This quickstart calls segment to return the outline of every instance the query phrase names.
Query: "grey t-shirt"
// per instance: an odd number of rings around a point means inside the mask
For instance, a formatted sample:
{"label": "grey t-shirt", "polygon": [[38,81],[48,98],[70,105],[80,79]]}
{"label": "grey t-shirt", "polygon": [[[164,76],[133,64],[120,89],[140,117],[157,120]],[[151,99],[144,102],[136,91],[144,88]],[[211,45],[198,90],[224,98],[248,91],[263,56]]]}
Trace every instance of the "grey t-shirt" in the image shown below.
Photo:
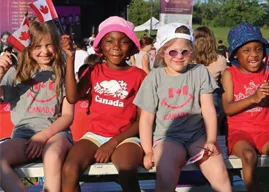
{"label": "grey t-shirt", "polygon": [[35,75],[33,75],[31,83],[22,83],[17,81],[14,85],[15,67],[11,67],[4,77],[1,83],[4,90],[4,101],[10,102],[11,108],[11,119],[14,126],[14,130],[13,132],[19,129],[24,128],[30,129],[36,132],[48,127],[56,120],[60,112],[61,102],[62,104],[62,99],[65,94],[64,86],[62,86],[62,90],[57,99],[56,92],[55,93],[53,78],[54,80],[54,74],[51,69],[42,71],[42,70],[37,71]]}
{"label": "grey t-shirt", "polygon": [[144,80],[135,98],[134,103],[136,105],[144,110],[155,114],[156,116],[155,122],[154,139],[155,140],[165,137],[171,137],[186,140],[192,140],[197,134],[200,135],[205,132],[203,118],[201,112],[200,95],[214,92],[214,90],[218,87],[214,79],[203,65],[197,64],[189,64],[185,73],[178,76],[170,76],[166,73],[164,68],[157,68],[152,70]]}

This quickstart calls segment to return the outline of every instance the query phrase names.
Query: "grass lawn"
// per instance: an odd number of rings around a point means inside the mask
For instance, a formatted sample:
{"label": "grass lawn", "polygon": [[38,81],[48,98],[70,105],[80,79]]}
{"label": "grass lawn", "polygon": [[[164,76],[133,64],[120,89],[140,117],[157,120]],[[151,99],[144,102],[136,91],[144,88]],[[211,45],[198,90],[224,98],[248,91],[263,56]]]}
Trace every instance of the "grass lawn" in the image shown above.
{"label": "grass lawn", "polygon": [[[223,40],[224,43],[227,47],[228,45],[227,38],[229,31],[232,28],[228,27],[209,27],[214,33],[215,36],[217,41],[219,40]],[[261,28],[261,31],[263,35],[263,37],[269,41],[269,28]],[[140,39],[144,34],[148,35],[148,32],[136,32],[136,34]],[[201,26],[199,25],[193,25],[193,29],[195,30],[197,28]],[[156,35],[156,31],[154,31],[150,34],[155,35]]]}

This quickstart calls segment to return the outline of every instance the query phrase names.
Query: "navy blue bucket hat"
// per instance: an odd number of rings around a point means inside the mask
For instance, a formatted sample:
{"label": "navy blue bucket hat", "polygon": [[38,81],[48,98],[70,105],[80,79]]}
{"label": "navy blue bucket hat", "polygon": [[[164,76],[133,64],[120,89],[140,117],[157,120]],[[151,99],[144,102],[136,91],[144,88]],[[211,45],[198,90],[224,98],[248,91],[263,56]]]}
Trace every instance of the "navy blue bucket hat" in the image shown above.
{"label": "navy blue bucket hat", "polygon": [[231,61],[235,60],[234,57],[235,54],[238,48],[239,48],[245,44],[252,41],[258,41],[264,44],[264,49],[266,49],[266,52],[269,52],[269,44],[267,40],[263,38],[259,28],[253,25],[246,23],[241,23],[241,24],[235,27],[230,30],[228,35],[229,51],[229,60]]}

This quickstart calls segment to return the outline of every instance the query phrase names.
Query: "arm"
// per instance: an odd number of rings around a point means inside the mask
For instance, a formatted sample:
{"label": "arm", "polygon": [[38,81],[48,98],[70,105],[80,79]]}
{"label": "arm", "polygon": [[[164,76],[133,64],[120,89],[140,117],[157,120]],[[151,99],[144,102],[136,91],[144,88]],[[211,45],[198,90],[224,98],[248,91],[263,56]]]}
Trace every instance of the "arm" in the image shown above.
{"label": "arm", "polygon": [[202,94],[200,97],[202,113],[205,125],[207,136],[207,142],[214,143],[216,143],[217,135],[217,116],[213,101],[213,95],[211,94]]}
{"label": "arm", "polygon": [[66,55],[66,74],[65,78],[66,92],[66,99],[67,99],[69,103],[74,104],[79,100],[82,98],[83,98],[90,86],[89,82],[87,81],[88,79],[86,74],[78,83],[78,85],[77,85],[75,76],[74,67],[74,62],[75,52],[69,36],[65,35],[63,35],[62,38],[62,46],[64,51]]}
{"label": "arm", "polygon": [[219,151],[217,147],[216,148],[217,138],[217,116],[213,101],[213,95],[211,94],[202,94],[200,97],[202,113],[206,130],[207,139],[205,144],[204,147],[205,148],[209,150],[208,155],[218,155],[219,153]]}
{"label": "arm", "polygon": [[142,110],[139,125],[139,129],[141,144],[145,154],[143,162],[146,169],[150,170],[154,166],[154,162],[153,147],[152,148],[153,143],[152,139],[153,131],[153,123],[155,115],[155,114],[149,112],[144,110]]}
{"label": "arm", "polygon": [[222,96],[222,102],[223,108],[225,113],[230,116],[235,115],[244,111],[250,107],[256,104],[260,103],[260,102],[266,95],[263,93],[262,92],[263,89],[261,87],[257,89],[257,91],[252,95],[244,99],[238,101],[234,101],[233,83],[232,81],[230,72],[227,69],[223,74],[222,79],[222,83],[224,91],[223,95]]}
{"label": "arm", "polygon": [[145,74],[148,74],[150,70],[149,67],[149,55],[144,55],[142,59],[142,66],[143,70],[147,73]]}
{"label": "arm", "polygon": [[[2,56],[0,56],[0,85],[1,83],[3,78],[6,73],[12,65],[11,54],[7,52]],[[2,86],[0,86],[0,97],[3,97],[4,93],[4,88],[3,90]]]}
{"label": "arm", "polygon": [[153,143],[152,139],[153,131],[152,131],[155,114],[148,112],[144,110],[142,110],[139,124],[139,131],[141,143],[143,149],[145,153],[145,154],[152,153],[152,147]]}
{"label": "arm", "polygon": [[51,137],[67,128],[72,124],[74,116],[74,107],[73,105],[68,103],[68,101],[64,98],[62,106],[62,116],[60,117],[46,129],[44,129],[40,132],[37,133],[33,136],[27,141],[26,145],[28,145],[26,149],[26,155],[30,158],[36,158],[41,156],[43,151],[43,149],[46,143]]}
{"label": "arm", "polygon": [[58,118],[55,122],[51,124],[51,126],[46,129],[45,129],[42,131],[47,138],[50,138],[57,133],[62,131],[69,127],[72,123],[74,118],[74,105],[70,104],[65,97],[63,100],[62,109],[62,113],[61,117]]}

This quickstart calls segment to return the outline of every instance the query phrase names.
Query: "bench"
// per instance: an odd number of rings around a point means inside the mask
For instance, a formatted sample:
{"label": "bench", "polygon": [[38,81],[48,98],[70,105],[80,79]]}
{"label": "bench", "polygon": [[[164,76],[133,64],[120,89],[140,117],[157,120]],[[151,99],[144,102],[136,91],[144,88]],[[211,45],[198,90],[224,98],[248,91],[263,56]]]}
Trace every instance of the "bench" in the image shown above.
{"label": "bench", "polygon": [[[23,178],[26,177],[42,177],[44,176],[42,163],[32,163],[28,164],[16,167],[14,169],[19,176]],[[90,176],[107,175],[117,175],[118,173],[115,167],[112,163],[96,163],[92,165],[85,171],[84,175]],[[218,142],[220,146],[223,153],[224,158],[227,169],[242,169],[242,165],[241,161],[238,157],[234,156],[231,156],[227,157],[227,149],[225,140],[225,136],[218,136]],[[267,156],[260,156],[259,159],[258,163],[258,167],[269,167],[269,157]],[[143,167],[139,167],[138,169],[138,173],[140,174],[147,173],[155,173],[156,171],[156,167],[151,170],[147,170]],[[199,168],[194,164],[189,164],[191,165],[186,165],[183,169],[183,171],[190,171],[199,170]]]}

